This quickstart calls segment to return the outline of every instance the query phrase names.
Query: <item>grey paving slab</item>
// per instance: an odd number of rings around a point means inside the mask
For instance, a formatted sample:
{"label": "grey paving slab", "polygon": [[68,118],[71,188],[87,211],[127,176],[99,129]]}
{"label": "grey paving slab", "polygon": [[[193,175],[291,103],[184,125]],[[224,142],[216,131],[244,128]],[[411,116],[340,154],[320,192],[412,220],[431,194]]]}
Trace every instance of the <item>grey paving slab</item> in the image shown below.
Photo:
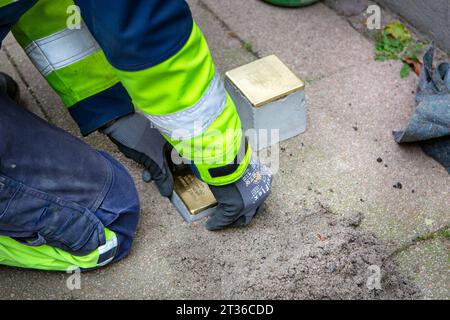
{"label": "grey paving slab", "polygon": [[449,253],[450,247],[450,240],[442,237],[438,237],[429,241],[421,242],[409,248],[398,255],[397,259],[400,265],[400,269],[414,279],[419,285],[422,291],[427,299],[437,299],[450,300],[450,257]]}
{"label": "grey paving slab", "polygon": [[[333,212],[344,214],[357,210],[366,214],[364,225],[382,238],[400,243],[407,241],[423,233],[441,228],[449,222],[450,179],[448,173],[438,164],[423,154],[419,147],[413,146],[400,147],[393,140],[391,131],[400,128],[406,123],[414,108],[414,96],[412,92],[417,78],[414,76],[402,81],[398,75],[401,65],[397,63],[384,63],[370,62],[314,83],[306,87],[308,118],[308,129],[306,133],[282,144],[286,150],[281,157],[281,172],[276,180],[279,184],[278,193],[283,189],[285,207],[296,207],[288,199],[292,197],[296,198],[301,194],[312,202],[315,198],[330,207]],[[402,189],[394,188],[398,183],[402,184]]]}
{"label": "grey paving slab", "polygon": [[[320,5],[295,10],[275,9],[259,1],[229,1],[222,3],[210,0],[200,0],[245,41],[252,44],[252,48],[262,56],[273,53],[278,55],[299,75],[311,80],[307,87],[308,129],[304,135],[283,143],[279,174],[275,179],[274,195],[270,201],[281,204],[278,209],[286,214],[295,213],[299,205],[307,206],[319,202],[334,212],[342,214],[358,211],[365,213],[364,227],[375,232],[381,238],[399,244],[408,242],[419,235],[439,229],[449,223],[450,180],[446,171],[414,146],[399,146],[393,141],[391,131],[405,125],[415,106],[414,99],[417,78],[413,75],[404,81],[399,78],[400,63],[393,62],[379,63],[373,61],[373,45]],[[441,251],[437,250],[435,255],[426,258],[442,269],[446,269]],[[441,293],[446,287],[441,280],[429,285]],[[434,272],[424,267],[422,284]],[[309,27],[300,32],[302,22],[307,23]],[[394,188],[400,182],[403,189]]]}
{"label": "grey paving slab", "polygon": [[2,43],[2,47],[6,47],[6,48],[10,46],[11,45],[15,45],[16,43],[16,42],[12,34],[13,33],[9,33],[5,38]]}
{"label": "grey paving slab", "polygon": [[[288,10],[267,5],[261,1],[251,0],[243,2],[231,1],[224,3],[208,0],[198,0],[203,3],[245,40],[252,41],[257,51],[263,50],[264,54],[277,53],[299,75],[320,71],[324,78],[310,82],[307,87],[308,131],[303,135],[282,144],[286,150],[281,156],[281,171],[276,179],[279,187],[283,186],[286,206],[292,205],[289,197],[300,198],[304,190],[313,189],[303,194],[306,198],[317,199],[328,204],[337,212],[360,210],[368,215],[366,225],[386,240],[405,241],[431,229],[439,228],[449,222],[448,202],[450,197],[450,179],[445,170],[414,146],[400,147],[393,141],[391,131],[405,125],[415,106],[414,99],[417,76],[411,75],[406,81],[399,78],[401,63],[395,62],[376,63],[373,58],[373,44],[362,37],[332,11],[320,4],[305,8]],[[334,65],[323,64],[324,61],[345,62],[346,67],[333,74]],[[302,23],[308,24],[310,31],[296,33]],[[402,189],[392,188],[400,181]],[[306,57],[301,64],[297,58]]]}
{"label": "grey paving slab", "polygon": [[369,62],[373,56],[373,49],[370,43],[355,31],[347,22],[326,6],[320,3],[304,8],[289,9],[285,8],[276,8],[259,0],[248,0],[244,1],[236,0],[225,1],[201,0],[201,2],[213,11],[233,31],[255,51],[261,56],[276,54],[289,66],[297,72],[299,76],[308,81],[338,73],[352,66]]}
{"label": "grey paving slab", "polygon": [[[207,232],[201,224],[185,225],[168,200],[159,197],[154,184],[144,184],[140,178],[140,168],[115,152],[115,148],[99,134],[87,139],[94,147],[107,149],[125,163],[135,180],[141,199],[141,218],[134,247],[130,256],[119,264],[83,275],[82,290],[69,291],[65,285],[69,275],[5,269],[0,268],[0,288],[0,298],[61,298],[65,299],[94,298],[209,298],[296,297],[319,297],[325,294],[317,291],[317,282],[311,283],[301,275],[305,267],[320,273],[325,260],[313,261],[311,250],[323,250],[315,236],[328,226],[326,215],[349,216],[358,210],[365,215],[362,230],[374,231],[379,237],[398,246],[421,234],[438,229],[448,223],[449,175],[416,147],[400,147],[394,143],[390,132],[405,124],[414,107],[415,75],[403,81],[399,77],[400,63],[377,63],[373,61],[372,45],[329,9],[320,4],[303,9],[286,10],[266,5],[255,0],[231,1],[190,0],[194,14],[208,41],[220,71],[225,71],[255,59],[250,50],[243,48],[241,41],[253,43],[252,49],[263,55],[276,53],[298,74],[309,81],[307,87],[308,131],[303,135],[281,144],[279,171],[275,177],[273,194],[254,223],[247,229],[213,233]],[[6,48],[39,101],[48,111],[51,122],[75,134],[79,131],[58,99],[13,41],[9,40]],[[427,282],[435,270],[443,270],[442,250],[438,250],[436,256],[428,254],[427,259],[434,259],[436,268],[424,268],[422,279]],[[344,244],[355,237],[354,231],[347,230],[328,233]],[[442,282],[427,283],[438,292],[443,292]],[[350,292],[336,292],[336,296],[349,297],[355,296]],[[329,284],[324,284],[323,290],[336,290]],[[393,188],[400,181],[402,189]]]}
{"label": "grey paving slab", "polygon": [[208,11],[200,1],[195,0],[188,1],[191,6],[193,12],[194,18],[201,29],[207,41],[217,67],[219,71],[223,74],[227,71],[248,63],[254,60],[255,56],[250,52],[242,49],[242,44],[235,34],[220,22],[216,16]]}
{"label": "grey paving slab", "polygon": [[[29,271],[13,270],[0,268],[0,298],[11,299],[162,299],[195,299],[286,298],[355,297],[352,290],[346,291],[335,288],[352,286],[357,288],[352,270],[343,271],[351,278],[346,280],[334,275],[329,269],[334,257],[341,259],[352,256],[360,261],[359,252],[349,249],[356,244],[357,249],[368,251],[368,263],[383,263],[377,251],[372,254],[374,237],[360,233],[334,220],[323,210],[307,210],[302,207],[291,213],[279,212],[283,205],[271,201],[262,211],[255,224],[244,230],[233,230],[217,233],[207,232],[202,224],[185,225],[167,200],[161,199],[153,185],[144,184],[140,181],[137,167],[118,154],[114,154],[131,170],[141,196],[141,218],[134,247],[129,257],[121,262],[99,270],[83,274],[81,278],[81,289],[70,291],[66,285],[71,275]],[[319,232],[334,240],[323,243],[316,238]],[[335,279],[332,284],[317,282],[317,278]],[[359,291],[369,297],[374,295],[363,286]],[[327,253],[325,260],[315,258],[326,249]],[[358,281],[365,281],[364,274],[357,274]],[[382,246],[375,245],[374,250],[384,250]],[[305,278],[304,271],[312,276]]]}

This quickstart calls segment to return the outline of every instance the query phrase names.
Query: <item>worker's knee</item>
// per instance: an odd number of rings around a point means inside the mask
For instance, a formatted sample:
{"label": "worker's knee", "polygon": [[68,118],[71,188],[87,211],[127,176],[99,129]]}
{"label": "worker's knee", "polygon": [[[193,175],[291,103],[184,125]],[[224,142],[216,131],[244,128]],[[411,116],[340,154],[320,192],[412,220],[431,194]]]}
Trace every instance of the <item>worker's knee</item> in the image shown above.
{"label": "worker's knee", "polygon": [[113,231],[116,235],[118,244],[117,251],[113,261],[117,261],[128,255],[132,245],[139,218],[140,205],[139,204],[139,196],[132,178],[124,166],[112,157],[106,153],[101,153],[108,161],[112,168],[112,181],[109,191],[99,208],[95,214],[109,230]]}

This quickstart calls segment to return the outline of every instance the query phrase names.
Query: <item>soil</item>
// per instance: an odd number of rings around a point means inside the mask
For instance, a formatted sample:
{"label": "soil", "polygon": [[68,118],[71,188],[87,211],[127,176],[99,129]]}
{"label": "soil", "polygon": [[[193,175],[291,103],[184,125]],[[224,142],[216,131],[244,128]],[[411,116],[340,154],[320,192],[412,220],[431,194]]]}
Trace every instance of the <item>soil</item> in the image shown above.
{"label": "soil", "polygon": [[[376,238],[373,234],[363,231],[358,228],[363,216],[358,213],[347,219],[339,218],[322,208],[315,212],[297,219],[291,219],[290,223],[277,225],[264,230],[264,237],[254,237],[253,232],[241,233],[235,238],[225,233],[220,248],[214,247],[213,243],[206,243],[202,246],[194,247],[180,247],[179,243],[171,248],[171,264],[186,275],[185,281],[190,283],[191,292],[202,292],[212,298],[243,299],[416,299],[422,297],[419,291],[410,281],[401,274],[391,256],[392,248]],[[373,273],[371,265],[381,271],[381,289],[369,289],[367,282]]]}

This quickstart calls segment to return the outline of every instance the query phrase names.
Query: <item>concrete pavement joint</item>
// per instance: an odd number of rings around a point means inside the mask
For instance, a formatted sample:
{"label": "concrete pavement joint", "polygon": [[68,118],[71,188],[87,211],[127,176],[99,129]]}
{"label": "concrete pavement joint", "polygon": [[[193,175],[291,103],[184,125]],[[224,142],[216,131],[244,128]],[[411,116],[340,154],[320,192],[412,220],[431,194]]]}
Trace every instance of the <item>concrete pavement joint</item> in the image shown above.
{"label": "concrete pavement joint", "polygon": [[311,85],[323,80],[327,79],[340,74],[346,70],[347,70],[353,66],[348,66],[350,67],[346,67],[338,68],[335,72],[331,72],[326,75],[321,75],[321,76],[303,79],[304,81],[307,85]]}
{"label": "concrete pavement joint", "polygon": [[410,240],[409,242],[402,245],[397,249],[393,251],[389,258],[393,257],[409,249],[414,246],[427,241],[433,240],[439,237],[447,238],[444,235],[445,231],[448,231],[450,227],[450,224],[447,225],[435,231],[419,235]]}
{"label": "concrete pavement joint", "polygon": [[[276,179],[273,195],[256,223],[246,230],[232,230],[222,234],[209,234],[199,225],[184,226],[168,201],[159,198],[153,185],[144,184],[137,166],[120,155],[98,135],[87,141],[97,148],[106,149],[127,165],[141,195],[141,220],[133,252],[126,261],[84,276],[82,291],[67,292],[65,275],[55,278],[54,274],[2,270],[0,286],[6,289],[0,295],[7,298],[34,298],[37,291],[44,299],[141,298],[281,298],[381,298],[374,293],[369,297],[365,286],[369,265],[379,266],[388,277],[386,283],[388,293],[404,294],[411,291],[401,283],[403,276],[393,267],[399,257],[408,256],[400,263],[407,274],[416,275],[416,264],[421,265],[420,288],[434,287],[438,293],[434,297],[447,297],[444,272],[447,265],[444,255],[447,239],[436,233],[435,241],[427,241],[430,232],[448,223],[443,210],[449,204],[440,195],[447,185],[441,182],[447,178],[416,150],[400,149],[391,140],[390,130],[400,125],[414,104],[411,88],[415,87],[415,78],[400,81],[397,72],[399,65],[375,64],[369,57],[373,53],[370,43],[341,20],[333,17],[336,12],[320,5],[306,9],[323,16],[307,20],[304,27],[316,36],[335,37],[340,41],[328,41],[333,47],[351,37],[346,46],[337,46],[341,50],[351,49],[359,52],[348,59],[335,50],[331,53],[302,54],[303,47],[314,43],[314,37],[288,38],[288,43],[295,41],[300,45],[285,48],[281,45],[286,29],[278,30],[275,23],[267,28],[265,19],[258,19],[259,13],[247,20],[242,8],[260,10],[261,17],[266,18],[273,12],[276,21],[285,22],[276,7],[270,13],[260,0],[215,2],[211,0],[189,0],[222,71],[247,63],[272,52],[280,54],[294,72],[302,70],[308,84],[310,128],[304,136],[282,144],[286,152],[280,158],[282,170]],[[75,126],[49,89],[43,80],[27,60],[22,66],[23,52],[15,43],[7,48],[31,86],[27,89],[35,92],[26,100],[47,107],[47,111],[58,125],[76,131]],[[296,26],[300,17],[309,18],[300,10],[286,17],[290,26]],[[435,242],[443,242],[439,250],[419,254],[419,248],[431,246]],[[269,42],[257,43],[269,29],[275,35]],[[326,33],[330,21],[336,24],[337,32]],[[237,16],[248,25],[236,25],[231,17]],[[423,223],[424,217],[436,221],[433,228]],[[364,212],[350,220],[341,220],[340,216],[352,217],[355,212]],[[403,190],[391,189],[399,180],[403,183]],[[414,197],[404,192],[409,186],[416,190]],[[384,162],[390,166],[395,173],[384,171]],[[372,231],[382,239],[369,235],[368,231]],[[246,32],[248,27],[262,31]],[[400,254],[388,260],[394,251]],[[336,64],[335,57],[346,63]],[[409,245],[414,237],[417,246]],[[325,46],[312,46],[319,51]],[[383,164],[374,160],[383,157]]]}
{"label": "concrete pavement joint", "polygon": [[[383,4],[375,1],[366,1],[367,6],[376,5],[380,7],[382,11],[381,18],[382,16],[382,26],[386,25],[390,22],[395,21],[399,21],[407,27],[412,33],[415,40],[422,42],[431,42],[430,38],[424,34],[410,23],[404,17],[397,13],[393,12]],[[350,27],[362,35],[371,42],[375,42],[376,38],[377,30],[369,30],[364,23],[365,19],[364,20],[365,10],[359,14],[355,15],[347,15],[337,12],[339,16],[350,25]],[[436,59],[441,60],[450,57],[450,53],[436,46]],[[337,11],[336,4],[334,4],[329,0],[322,1],[322,3],[333,11]]]}
{"label": "concrete pavement joint", "polygon": [[252,48],[248,41],[246,41],[240,37],[237,33],[233,31],[229,25],[222,19],[221,19],[219,15],[214,12],[203,0],[199,0],[200,7],[207,11],[212,15],[219,21],[223,28],[227,30],[230,37],[234,38],[240,42],[243,49],[247,51],[252,54],[255,58],[259,59],[262,58],[260,54]]}
{"label": "concrete pavement joint", "polygon": [[30,86],[25,76],[17,65],[13,57],[10,53],[6,47],[2,49],[6,56],[9,61],[19,76],[21,80],[25,85],[28,91],[44,117],[49,122],[51,122],[51,118],[42,105],[37,96]]}
{"label": "concrete pavement joint", "polygon": [[[242,49],[247,51],[251,54],[257,59],[260,59],[264,57],[260,53],[253,49],[252,44],[241,37],[212,9],[209,5],[202,0],[198,0],[199,6],[203,9],[210,13],[213,17],[217,19],[221,26],[228,31],[228,35],[233,38],[239,41],[241,45]],[[343,67],[331,73],[317,77],[308,78],[302,79],[308,84],[312,84],[317,82],[334,76],[335,75],[339,74],[349,67]],[[352,24],[348,21],[347,21],[350,25]]]}

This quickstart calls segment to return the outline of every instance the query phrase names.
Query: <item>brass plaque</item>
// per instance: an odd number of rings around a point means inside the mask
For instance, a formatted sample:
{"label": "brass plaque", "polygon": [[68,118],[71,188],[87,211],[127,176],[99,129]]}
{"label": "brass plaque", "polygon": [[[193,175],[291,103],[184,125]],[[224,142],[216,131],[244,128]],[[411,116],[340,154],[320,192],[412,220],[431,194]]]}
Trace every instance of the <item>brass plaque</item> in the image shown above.
{"label": "brass plaque", "polygon": [[279,58],[274,55],[269,56],[255,61],[251,63],[227,72],[226,75],[230,80],[246,97],[250,101],[254,107],[260,107],[271,102],[278,100],[298,91],[303,90],[305,86],[304,82],[297,77]]}
{"label": "brass plaque", "polygon": [[217,205],[217,202],[214,196],[210,190],[207,184],[197,178],[189,168],[187,168],[180,171],[174,172],[174,190],[183,202],[189,211],[191,215],[196,215],[200,213],[209,208],[211,208]]}

